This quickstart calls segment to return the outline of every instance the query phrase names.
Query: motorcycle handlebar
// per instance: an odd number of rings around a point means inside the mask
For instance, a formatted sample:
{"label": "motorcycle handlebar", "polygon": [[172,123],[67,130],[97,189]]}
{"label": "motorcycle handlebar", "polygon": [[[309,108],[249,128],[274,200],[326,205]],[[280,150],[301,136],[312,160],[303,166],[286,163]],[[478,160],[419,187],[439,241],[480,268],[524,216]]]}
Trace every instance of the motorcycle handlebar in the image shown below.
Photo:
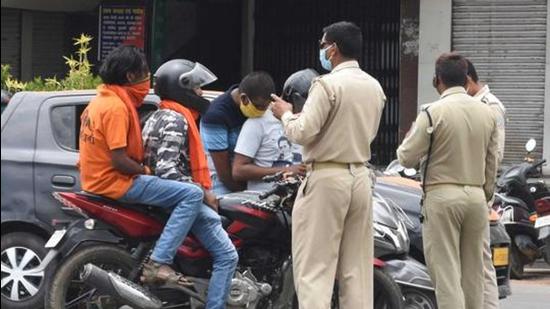
{"label": "motorcycle handlebar", "polygon": [[542,160],[532,166],[535,168],[536,168],[546,163],[547,161],[548,160],[544,159]]}
{"label": "motorcycle handlebar", "polygon": [[259,199],[263,200],[272,195],[278,192],[280,188],[280,186],[278,183],[274,188],[261,194],[259,197]]}

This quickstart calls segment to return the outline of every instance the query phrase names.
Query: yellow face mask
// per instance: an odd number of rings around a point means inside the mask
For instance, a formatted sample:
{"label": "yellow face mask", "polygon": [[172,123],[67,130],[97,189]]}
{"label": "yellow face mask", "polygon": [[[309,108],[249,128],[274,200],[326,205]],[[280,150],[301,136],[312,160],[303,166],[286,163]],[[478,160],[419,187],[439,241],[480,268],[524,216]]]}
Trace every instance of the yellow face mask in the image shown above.
{"label": "yellow face mask", "polygon": [[241,111],[244,116],[248,118],[258,118],[264,115],[265,111],[266,110],[261,110],[257,109],[249,100],[249,104],[244,105],[241,100],[240,109]]}

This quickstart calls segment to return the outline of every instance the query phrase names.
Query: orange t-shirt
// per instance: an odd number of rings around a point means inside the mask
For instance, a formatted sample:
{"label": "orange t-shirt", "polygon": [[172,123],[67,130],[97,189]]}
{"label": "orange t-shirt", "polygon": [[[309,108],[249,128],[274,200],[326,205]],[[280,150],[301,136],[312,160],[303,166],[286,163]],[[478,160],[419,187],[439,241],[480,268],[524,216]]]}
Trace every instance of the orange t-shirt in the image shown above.
{"label": "orange t-shirt", "polygon": [[127,147],[127,143],[130,124],[130,114],[124,102],[112,92],[101,91],[91,101],[81,116],[80,141],[80,159],[79,164],[82,187],[85,191],[115,199],[121,198],[129,189],[133,182],[133,177],[119,172],[112,167],[111,150]]}

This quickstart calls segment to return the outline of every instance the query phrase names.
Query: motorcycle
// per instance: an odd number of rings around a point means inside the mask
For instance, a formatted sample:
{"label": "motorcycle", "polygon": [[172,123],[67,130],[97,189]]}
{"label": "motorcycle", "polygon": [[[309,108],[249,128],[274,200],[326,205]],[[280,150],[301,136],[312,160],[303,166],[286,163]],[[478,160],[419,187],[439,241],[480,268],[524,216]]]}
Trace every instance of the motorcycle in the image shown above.
{"label": "motorcycle", "polygon": [[[174,262],[176,270],[186,275],[193,283],[193,287],[171,286],[144,286],[139,283],[139,275],[155,241],[162,231],[168,213],[159,214],[159,209],[140,205],[125,205],[94,195],[83,193],[59,193],[53,193],[65,210],[79,214],[81,219],[70,222],[52,222],[58,227],[46,245],[52,255],[58,254],[65,257],[51,282],[46,301],[47,308],[119,308],[125,305],[137,308],[203,308],[211,270],[211,261],[208,253],[192,235],[187,237],[178,251]],[[283,178],[280,174],[265,180],[275,183],[274,189],[264,193],[246,191],[226,195],[220,199],[219,210],[223,224],[239,253],[239,264],[231,285],[231,290],[226,303],[227,308],[297,308],[292,272],[291,247],[291,225],[290,210],[302,179],[295,177]],[[399,287],[385,272],[386,263],[378,258],[374,260],[374,308],[402,308],[402,297]],[[338,308],[337,293],[333,293],[333,308]]]}
{"label": "motorcycle", "polygon": [[389,200],[383,198],[381,194],[374,192],[373,197],[374,237],[375,257],[385,262],[385,270],[400,286],[404,299],[404,309],[411,309],[418,308],[433,309],[437,308],[434,288],[426,266],[409,255],[410,241],[407,230],[412,227],[412,222],[398,205]]}
{"label": "motorcycle", "polygon": [[[510,237],[513,240],[510,253],[511,257],[511,274],[513,278],[519,279],[523,278],[524,266],[532,263],[543,256],[550,265],[550,193],[544,183],[540,169],[547,160],[534,160],[528,156],[536,148],[536,141],[532,139],[526,143],[527,156],[524,162],[513,166],[505,170],[500,176],[497,182],[497,193],[492,208],[499,213]],[[539,178],[533,182],[530,180]]]}
{"label": "motorcycle", "polygon": [[[382,170],[377,173],[377,180],[375,191],[381,194],[389,202],[397,204],[404,211],[411,223],[407,225],[407,229],[410,239],[410,244],[409,255],[417,261],[425,265],[425,260],[423,248],[422,229],[422,225],[419,219],[421,210],[420,203],[422,192],[419,181],[420,177],[418,172],[414,169],[406,169],[400,165],[398,161],[394,160],[386,169]],[[499,215],[495,212],[491,212],[489,216],[490,230],[490,241],[493,258],[493,264],[496,270],[497,282],[499,289],[499,298],[504,298],[511,295],[509,276],[510,278],[509,254],[511,243],[510,237],[508,235]]]}

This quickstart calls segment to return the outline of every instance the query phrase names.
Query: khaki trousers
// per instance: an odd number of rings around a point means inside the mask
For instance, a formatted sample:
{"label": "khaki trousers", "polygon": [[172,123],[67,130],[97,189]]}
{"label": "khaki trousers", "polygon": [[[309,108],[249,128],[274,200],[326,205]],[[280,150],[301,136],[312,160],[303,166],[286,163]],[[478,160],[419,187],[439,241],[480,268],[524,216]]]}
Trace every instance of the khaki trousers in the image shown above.
{"label": "khaki trousers", "polygon": [[372,309],[373,284],[372,271],[373,267],[372,200],[371,184],[367,169],[363,165],[348,168],[338,167],[319,168],[315,165],[302,184],[293,209],[292,226],[292,246],[294,278],[300,309],[329,309],[335,278],[339,282],[339,303],[341,309]]}
{"label": "khaki trousers", "polygon": [[483,241],[483,252],[484,274],[484,309],[499,309],[499,294],[496,275],[496,271],[493,264],[491,248],[490,247],[490,233],[488,229]]}
{"label": "khaki trousers", "polygon": [[483,190],[479,187],[456,185],[435,185],[428,187],[424,206],[423,241],[427,265],[434,285],[439,309],[483,309],[484,277],[483,243],[488,231],[487,206]]}

